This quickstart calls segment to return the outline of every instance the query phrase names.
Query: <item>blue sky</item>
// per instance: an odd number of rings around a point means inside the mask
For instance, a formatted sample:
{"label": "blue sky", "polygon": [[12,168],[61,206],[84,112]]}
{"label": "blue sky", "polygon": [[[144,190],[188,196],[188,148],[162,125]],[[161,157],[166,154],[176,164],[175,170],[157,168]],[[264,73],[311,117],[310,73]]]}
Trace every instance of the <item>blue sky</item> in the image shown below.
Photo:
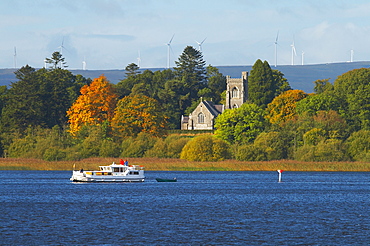
{"label": "blue sky", "polygon": [[139,52],[141,68],[167,67],[167,44],[172,37],[170,60],[172,66],[187,45],[198,47],[197,43],[206,38],[202,46],[203,57],[206,63],[214,66],[233,65],[251,65],[258,59],[267,60],[271,66],[275,65],[275,42],[278,32],[277,59],[278,65],[290,65],[292,61],[292,47],[293,39],[296,52],[294,56],[294,65],[302,65],[302,51],[304,64],[313,64],[350,61],[352,52],[353,61],[370,61],[369,41],[370,37],[370,2],[365,0],[347,1],[339,0],[212,0],[33,0],[0,0],[0,68],[15,68],[14,55],[16,46],[16,64],[18,68],[27,64],[33,67],[43,67],[45,57],[50,57],[54,51],[60,51],[60,47],[63,42],[63,54],[70,69],[81,69],[84,60],[88,69],[124,69],[130,62],[138,63]]}

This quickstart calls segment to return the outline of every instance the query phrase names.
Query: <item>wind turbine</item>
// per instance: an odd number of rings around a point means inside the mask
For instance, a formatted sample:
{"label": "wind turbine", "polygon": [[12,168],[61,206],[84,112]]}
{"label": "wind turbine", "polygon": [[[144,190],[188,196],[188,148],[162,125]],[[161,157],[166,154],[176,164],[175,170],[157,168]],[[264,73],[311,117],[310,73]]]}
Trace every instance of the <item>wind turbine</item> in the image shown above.
{"label": "wind turbine", "polygon": [[277,50],[278,40],[279,32],[278,30],[277,35],[274,43],[275,47],[275,67],[277,67]]}
{"label": "wind turbine", "polygon": [[141,59],[140,50],[138,50],[138,59],[137,57],[138,64],[137,64],[140,69],[140,65]]}
{"label": "wind turbine", "polygon": [[294,42],[294,38],[293,40],[293,43],[291,44],[292,50],[291,65],[294,65],[294,56],[297,56]]}
{"label": "wind turbine", "polygon": [[84,59],[82,63],[82,70],[86,70],[86,65],[85,56]]}
{"label": "wind turbine", "polygon": [[301,60],[302,64],[300,65],[304,65],[304,54],[305,54],[303,50],[301,54],[302,58],[302,62]]}
{"label": "wind turbine", "polygon": [[17,66],[17,58],[16,47],[14,47],[14,67],[16,70]]}
{"label": "wind turbine", "polygon": [[196,42],[198,45],[198,50],[201,51],[202,51],[202,48],[201,47],[203,43],[206,39],[206,38],[201,42],[196,41]]}
{"label": "wind turbine", "polygon": [[166,45],[168,46],[168,59],[167,68],[170,68],[170,55],[171,47],[171,43],[173,39],[175,34],[173,34],[172,38],[170,40]]}
{"label": "wind turbine", "polygon": [[60,48],[60,54],[62,55],[63,54],[64,42],[64,36],[62,40],[61,46],[57,47]]}
{"label": "wind turbine", "polygon": [[355,50],[351,49],[350,54],[350,62],[353,62],[354,51]]}

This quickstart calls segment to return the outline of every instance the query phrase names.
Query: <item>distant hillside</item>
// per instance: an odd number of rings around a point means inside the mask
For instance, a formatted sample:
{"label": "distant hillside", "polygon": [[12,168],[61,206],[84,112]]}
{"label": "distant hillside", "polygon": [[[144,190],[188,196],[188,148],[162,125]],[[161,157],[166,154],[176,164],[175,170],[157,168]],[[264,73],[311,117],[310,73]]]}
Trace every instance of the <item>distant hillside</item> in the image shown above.
{"label": "distant hillside", "polygon": [[[293,66],[289,65],[279,66],[276,67],[272,66],[272,69],[280,70],[286,77],[293,89],[300,89],[308,93],[312,92],[314,86],[313,82],[319,79],[326,79],[330,78],[332,82],[340,75],[348,71],[359,68],[370,68],[370,61],[366,62],[338,63],[334,63],[311,65],[297,65]],[[80,74],[88,78],[95,78],[103,74],[113,83],[116,83],[125,78],[125,70],[69,70],[74,74]],[[228,75],[234,78],[240,78],[242,71],[250,71],[253,66],[217,66],[221,73]],[[15,69],[0,69],[0,85],[9,85],[16,80],[14,73]],[[147,68],[153,71],[163,70],[163,68]],[[142,71],[147,69],[143,69]]]}

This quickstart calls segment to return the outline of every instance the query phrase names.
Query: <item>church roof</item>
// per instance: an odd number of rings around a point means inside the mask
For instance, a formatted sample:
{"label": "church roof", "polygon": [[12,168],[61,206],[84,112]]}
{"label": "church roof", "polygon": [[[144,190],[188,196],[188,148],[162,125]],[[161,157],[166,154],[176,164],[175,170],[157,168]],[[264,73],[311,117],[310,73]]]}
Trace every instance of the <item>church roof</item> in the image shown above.
{"label": "church roof", "polygon": [[223,105],[216,105],[211,101],[203,101],[203,103],[207,108],[212,115],[217,116],[222,113],[222,109]]}

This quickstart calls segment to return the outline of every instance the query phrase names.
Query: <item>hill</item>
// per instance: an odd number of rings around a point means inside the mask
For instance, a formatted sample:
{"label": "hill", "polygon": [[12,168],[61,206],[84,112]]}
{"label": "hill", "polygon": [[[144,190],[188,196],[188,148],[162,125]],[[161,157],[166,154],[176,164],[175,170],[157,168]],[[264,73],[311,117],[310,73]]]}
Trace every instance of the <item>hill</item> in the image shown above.
{"label": "hill", "polygon": [[[313,82],[319,79],[328,79],[332,82],[340,75],[351,70],[361,68],[370,68],[370,61],[366,61],[362,62],[330,63],[326,64],[304,65],[284,65],[271,68],[280,70],[285,76],[293,89],[300,89],[308,93],[313,92],[314,83]],[[69,70],[74,74],[80,74],[88,78],[96,78],[103,74],[113,83],[116,83],[125,78],[125,70],[73,70]],[[241,77],[241,71],[250,71],[253,66],[216,66],[220,72],[233,78],[237,78]],[[16,80],[14,73],[15,69],[0,69],[0,85],[9,85]],[[163,68],[148,68],[146,69],[141,69],[141,71],[148,69],[154,71],[163,70]]]}

